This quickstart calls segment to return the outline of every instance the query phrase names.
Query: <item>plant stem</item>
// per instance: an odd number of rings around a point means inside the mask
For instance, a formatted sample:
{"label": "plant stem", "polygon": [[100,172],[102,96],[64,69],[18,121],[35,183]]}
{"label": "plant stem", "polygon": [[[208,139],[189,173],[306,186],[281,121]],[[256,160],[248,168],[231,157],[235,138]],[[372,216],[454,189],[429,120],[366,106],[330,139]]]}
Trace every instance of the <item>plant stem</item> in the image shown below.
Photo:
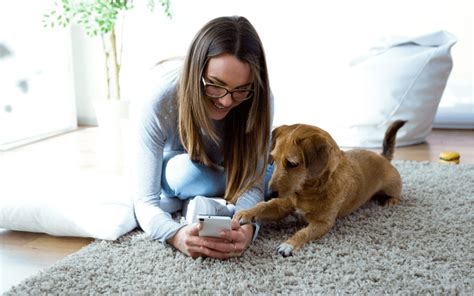
{"label": "plant stem", "polygon": [[121,99],[120,86],[120,78],[121,62],[118,60],[117,51],[116,36],[115,25],[111,32],[111,39],[112,53],[112,57],[114,69],[112,74],[114,75],[115,90],[116,94],[116,98],[119,100]]}
{"label": "plant stem", "polygon": [[111,32],[107,33],[101,35],[102,39],[103,48],[105,56],[106,75],[107,85],[107,98],[120,100],[120,87],[119,83],[120,71],[120,64],[118,59],[117,52],[116,40],[115,27]]}

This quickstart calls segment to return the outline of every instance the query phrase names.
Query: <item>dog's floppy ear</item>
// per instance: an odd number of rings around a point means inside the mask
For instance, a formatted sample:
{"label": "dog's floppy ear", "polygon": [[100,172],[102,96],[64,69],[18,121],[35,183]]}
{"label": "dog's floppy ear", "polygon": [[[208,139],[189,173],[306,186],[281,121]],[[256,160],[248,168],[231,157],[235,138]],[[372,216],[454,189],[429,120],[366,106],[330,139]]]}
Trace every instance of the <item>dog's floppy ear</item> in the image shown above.
{"label": "dog's floppy ear", "polygon": [[271,152],[275,147],[276,143],[276,139],[281,135],[284,129],[288,128],[288,125],[283,125],[273,129],[273,130],[271,134]]}
{"label": "dog's floppy ear", "polygon": [[338,158],[330,143],[328,143],[324,137],[318,134],[315,134],[305,138],[301,141],[301,145],[303,152],[304,159],[306,168],[308,168],[310,172],[310,177],[315,178],[319,177],[327,170],[329,170],[331,174],[335,169],[339,163]]}

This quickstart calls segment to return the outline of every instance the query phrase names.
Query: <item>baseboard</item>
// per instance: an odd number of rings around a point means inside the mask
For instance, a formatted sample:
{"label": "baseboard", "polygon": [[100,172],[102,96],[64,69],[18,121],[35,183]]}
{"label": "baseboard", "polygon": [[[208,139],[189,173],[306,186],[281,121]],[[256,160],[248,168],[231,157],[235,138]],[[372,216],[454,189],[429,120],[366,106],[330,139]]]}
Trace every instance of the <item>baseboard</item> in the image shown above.
{"label": "baseboard", "polygon": [[78,127],[76,126],[72,126],[74,127],[71,127],[54,131],[19,140],[11,142],[0,144],[0,151],[5,151],[36,142],[41,140],[55,136],[61,134],[73,131],[77,129]]}

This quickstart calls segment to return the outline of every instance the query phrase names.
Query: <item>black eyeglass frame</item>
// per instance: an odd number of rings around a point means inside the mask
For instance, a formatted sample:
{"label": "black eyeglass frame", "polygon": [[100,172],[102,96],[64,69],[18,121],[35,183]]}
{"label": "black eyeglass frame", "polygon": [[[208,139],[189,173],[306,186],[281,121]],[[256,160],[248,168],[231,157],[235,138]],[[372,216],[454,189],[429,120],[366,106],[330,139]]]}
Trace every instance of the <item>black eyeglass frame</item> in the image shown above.
{"label": "black eyeglass frame", "polygon": [[[229,90],[226,88],[222,86],[208,82],[206,81],[204,77],[202,77],[202,81],[205,95],[211,98],[213,98],[218,99],[223,97],[230,93],[233,100],[237,102],[242,102],[248,100],[253,97],[254,91],[253,89],[239,89]],[[213,96],[208,94],[206,90],[206,86],[211,86],[216,87],[222,89],[226,91],[223,95],[219,96]],[[234,93],[235,92],[249,92],[248,96],[243,99],[235,99],[233,95]]]}

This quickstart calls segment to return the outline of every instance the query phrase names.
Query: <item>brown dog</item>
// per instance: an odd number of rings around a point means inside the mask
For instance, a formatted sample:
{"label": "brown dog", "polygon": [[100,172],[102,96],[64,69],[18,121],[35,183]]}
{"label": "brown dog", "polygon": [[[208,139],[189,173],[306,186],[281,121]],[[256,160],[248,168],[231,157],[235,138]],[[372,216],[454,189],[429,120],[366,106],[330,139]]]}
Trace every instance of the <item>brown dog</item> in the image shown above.
{"label": "brown dog", "polygon": [[345,152],[341,150],[333,139],[326,131],[310,125],[298,124],[278,127],[272,131],[272,146],[271,157],[275,164],[273,174],[269,184],[270,190],[278,192],[278,197],[265,202],[260,202],[253,208],[236,213],[234,218],[242,224],[257,220],[274,220],[281,219],[295,212],[302,215],[308,226],[300,230],[285,242],[278,246],[278,252],[285,257],[291,255],[293,251],[301,248],[305,243],[320,238],[332,228],[337,218],[348,215],[360,207],[374,196],[383,197],[384,205],[394,205],[399,203],[402,186],[400,174],[390,162],[393,156],[396,133],[406,122],[400,120],[392,123],[386,132],[383,144],[383,151],[380,155],[370,151],[358,149]]}

